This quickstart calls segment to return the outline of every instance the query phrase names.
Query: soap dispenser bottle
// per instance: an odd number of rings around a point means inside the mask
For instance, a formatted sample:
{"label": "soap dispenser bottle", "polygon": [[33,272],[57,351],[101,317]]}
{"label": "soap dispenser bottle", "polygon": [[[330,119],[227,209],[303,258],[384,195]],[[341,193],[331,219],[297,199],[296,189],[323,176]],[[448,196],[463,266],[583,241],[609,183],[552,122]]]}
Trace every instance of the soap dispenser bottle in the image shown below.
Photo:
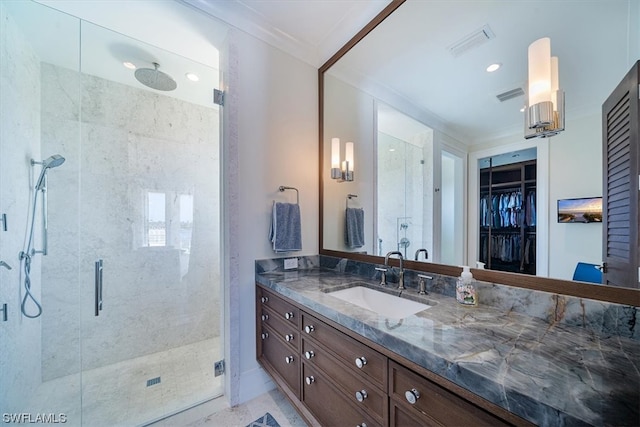
{"label": "soap dispenser bottle", "polygon": [[460,277],[457,279],[456,288],[456,298],[458,303],[469,306],[477,306],[477,290],[476,285],[473,279],[473,276],[468,266],[462,266],[463,270]]}

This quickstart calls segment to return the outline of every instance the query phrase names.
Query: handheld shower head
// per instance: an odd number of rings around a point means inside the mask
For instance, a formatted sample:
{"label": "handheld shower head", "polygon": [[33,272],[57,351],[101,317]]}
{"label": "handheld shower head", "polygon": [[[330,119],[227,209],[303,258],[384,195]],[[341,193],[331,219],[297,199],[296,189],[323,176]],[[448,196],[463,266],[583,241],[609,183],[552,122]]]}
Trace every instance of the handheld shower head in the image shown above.
{"label": "handheld shower head", "polygon": [[44,180],[46,173],[48,169],[57,167],[61,165],[65,162],[65,158],[58,154],[54,154],[41,162],[39,162],[32,160],[31,163],[34,164],[40,164],[43,166],[35,187],[36,191],[41,190],[44,185]]}
{"label": "handheld shower head", "polygon": [[42,162],[44,168],[52,168],[57,167],[61,165],[65,162],[65,158],[58,154],[55,154],[50,157],[46,159]]}

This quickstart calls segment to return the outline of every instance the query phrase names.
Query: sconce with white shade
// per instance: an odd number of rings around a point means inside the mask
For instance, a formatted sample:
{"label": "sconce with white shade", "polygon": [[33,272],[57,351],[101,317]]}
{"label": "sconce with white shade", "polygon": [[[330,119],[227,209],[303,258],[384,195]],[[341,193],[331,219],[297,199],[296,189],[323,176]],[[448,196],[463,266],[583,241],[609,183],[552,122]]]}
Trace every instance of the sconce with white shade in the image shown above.
{"label": "sconce with white shade", "polygon": [[559,88],[558,67],[558,57],[551,57],[551,43],[550,38],[541,38],[532,43],[528,48],[528,102],[525,111],[525,139],[537,137],[545,138],[553,136],[564,130],[565,118],[564,92]]}
{"label": "sconce with white shade", "polygon": [[345,142],[345,156],[344,161],[341,161],[341,146],[339,138],[332,138],[331,143],[331,178],[339,181],[337,182],[354,181],[354,142]]}

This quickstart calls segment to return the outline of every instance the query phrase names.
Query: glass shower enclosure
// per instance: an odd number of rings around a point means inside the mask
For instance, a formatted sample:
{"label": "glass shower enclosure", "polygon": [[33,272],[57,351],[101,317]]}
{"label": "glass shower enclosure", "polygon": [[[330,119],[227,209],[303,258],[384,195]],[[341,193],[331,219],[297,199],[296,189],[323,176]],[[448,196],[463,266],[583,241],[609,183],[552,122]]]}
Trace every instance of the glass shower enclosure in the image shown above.
{"label": "glass shower enclosure", "polygon": [[[140,425],[223,394],[223,376],[215,376],[214,364],[223,358],[223,301],[220,265],[220,110],[211,100],[220,79],[218,70],[35,3],[23,2],[0,2],[0,116],[0,262],[0,410],[6,422],[64,422],[68,425]],[[153,81],[168,78],[178,87],[154,86]],[[198,83],[184,78],[187,72],[200,76]]]}

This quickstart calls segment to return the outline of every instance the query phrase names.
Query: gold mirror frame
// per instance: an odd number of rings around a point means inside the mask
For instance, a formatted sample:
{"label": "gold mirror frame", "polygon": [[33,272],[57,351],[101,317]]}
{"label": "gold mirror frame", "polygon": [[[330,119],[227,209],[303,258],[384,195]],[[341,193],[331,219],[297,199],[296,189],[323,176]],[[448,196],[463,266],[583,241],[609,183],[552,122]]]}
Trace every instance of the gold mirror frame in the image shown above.
{"label": "gold mirror frame", "polygon": [[[542,277],[488,270],[472,269],[473,275],[477,280],[578,297],[636,306],[640,305],[640,289],[616,287]],[[393,0],[381,12],[339,50],[319,69],[318,76],[319,100],[319,239],[319,254],[329,256],[376,264],[384,264],[384,257],[324,249],[323,229],[323,198],[324,192],[323,171],[324,161],[323,157],[324,125],[324,73],[352,48],[407,0]],[[405,260],[404,265],[411,270],[422,271],[451,276],[459,276],[462,269],[454,266]]]}

